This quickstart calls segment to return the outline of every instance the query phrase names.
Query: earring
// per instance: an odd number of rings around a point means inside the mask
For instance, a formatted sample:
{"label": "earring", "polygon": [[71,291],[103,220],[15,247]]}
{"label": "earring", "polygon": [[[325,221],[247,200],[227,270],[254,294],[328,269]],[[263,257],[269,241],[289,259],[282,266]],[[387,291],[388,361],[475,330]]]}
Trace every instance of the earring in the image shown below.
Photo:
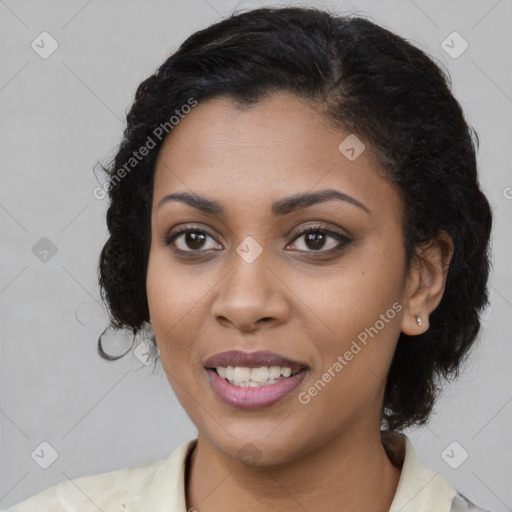
{"label": "earring", "polygon": [[422,326],[423,324],[423,322],[420,316],[418,315],[417,314],[416,321],[416,322],[418,326]]}

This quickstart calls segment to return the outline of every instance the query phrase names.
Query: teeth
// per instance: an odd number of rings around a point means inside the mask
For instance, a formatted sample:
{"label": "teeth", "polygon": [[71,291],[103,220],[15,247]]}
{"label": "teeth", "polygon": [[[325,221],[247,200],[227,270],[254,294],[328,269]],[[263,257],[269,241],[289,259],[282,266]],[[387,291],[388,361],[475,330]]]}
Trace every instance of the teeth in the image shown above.
{"label": "teeth", "polygon": [[257,383],[252,381],[246,382],[242,381],[230,380],[229,383],[236,386],[243,387],[260,387],[269,385],[278,382],[278,380],[274,379],[266,381],[263,383]]}
{"label": "teeth", "polygon": [[281,375],[283,375],[285,377],[290,377],[291,373],[291,369],[287,367],[282,367],[281,370]]}
{"label": "teeth", "polygon": [[244,367],[235,367],[230,366],[226,367],[217,367],[216,370],[219,376],[226,379],[232,384],[242,387],[258,387],[272,384],[278,381],[296,374],[298,371],[292,372],[291,368],[275,366],[254,368]]}
{"label": "teeth", "polygon": [[269,374],[268,367],[261,367],[257,368],[252,368],[251,371],[251,378],[250,380],[256,383],[260,383],[265,382],[270,379],[269,378]]}
{"label": "teeth", "polygon": [[248,382],[251,380],[251,369],[246,367],[234,367],[233,374],[233,380],[237,381]]}
{"label": "teeth", "polygon": [[269,379],[276,379],[280,377],[281,372],[281,368],[277,366],[273,366],[269,367],[269,376],[268,374]]}

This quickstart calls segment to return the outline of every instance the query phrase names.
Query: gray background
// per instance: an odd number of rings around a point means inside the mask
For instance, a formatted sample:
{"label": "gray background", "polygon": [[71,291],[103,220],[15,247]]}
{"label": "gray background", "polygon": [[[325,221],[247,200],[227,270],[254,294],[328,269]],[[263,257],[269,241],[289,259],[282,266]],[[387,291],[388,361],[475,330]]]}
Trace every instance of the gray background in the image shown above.
{"label": "gray background", "polygon": [[[94,199],[92,190],[99,185],[93,173],[94,164],[114,154],[135,89],[188,35],[232,13],[237,0],[137,1],[0,1],[0,62],[1,156],[0,231],[1,235],[0,300],[2,339],[0,382],[0,508],[5,508],[63,480],[164,458],[177,446],[197,433],[177,402],[160,367],[154,374],[131,353],[119,362],[106,362],[96,354],[96,341],[108,318],[100,306],[96,272],[97,257],[106,238],[105,215],[107,201]],[[490,286],[492,305],[486,314],[480,340],[458,382],[447,386],[428,427],[407,431],[424,465],[444,476],[474,502],[493,511],[512,510],[511,468],[512,381],[510,369],[510,319],[512,312],[512,266],[509,259],[512,206],[512,177],[510,170],[512,131],[512,85],[510,63],[512,7],[511,0],[457,1],[396,0],[391,2],[366,1],[352,2],[311,2],[307,5],[335,7],[339,12],[360,12],[406,38],[444,63],[453,79],[453,91],[482,140],[479,155],[481,181],[496,214],[493,238],[494,266]],[[30,47],[43,30],[49,32],[60,47],[45,60]],[[467,50],[455,60],[440,45],[455,30],[470,44]],[[30,455],[45,441],[58,452],[58,459],[45,471]],[[455,440],[470,456],[455,470],[446,463],[441,453]],[[50,239],[58,251],[41,262],[32,249],[42,237]],[[286,3],[239,2],[239,9]]]}

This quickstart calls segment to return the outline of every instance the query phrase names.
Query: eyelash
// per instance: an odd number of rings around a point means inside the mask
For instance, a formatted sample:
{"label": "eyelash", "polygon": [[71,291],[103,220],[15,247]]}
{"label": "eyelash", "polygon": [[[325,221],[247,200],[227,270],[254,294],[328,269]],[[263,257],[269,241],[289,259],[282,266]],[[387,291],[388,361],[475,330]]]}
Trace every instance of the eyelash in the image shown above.
{"label": "eyelash", "polygon": [[[338,245],[333,248],[326,250],[320,250],[316,251],[312,250],[306,251],[298,251],[316,257],[334,254],[340,252],[346,248],[353,240],[345,235],[322,226],[309,226],[307,227],[298,229],[293,235],[292,243],[299,239],[302,235],[312,233],[321,233],[330,236],[339,242]],[[183,227],[171,235],[165,238],[164,242],[167,246],[171,246],[177,237],[190,232],[197,233],[207,236],[215,240],[211,234],[200,228],[188,225]],[[195,254],[199,254],[204,251],[198,250],[194,250],[184,251],[180,249],[173,248],[172,252],[189,257]],[[209,249],[204,252],[211,251],[211,249]]]}

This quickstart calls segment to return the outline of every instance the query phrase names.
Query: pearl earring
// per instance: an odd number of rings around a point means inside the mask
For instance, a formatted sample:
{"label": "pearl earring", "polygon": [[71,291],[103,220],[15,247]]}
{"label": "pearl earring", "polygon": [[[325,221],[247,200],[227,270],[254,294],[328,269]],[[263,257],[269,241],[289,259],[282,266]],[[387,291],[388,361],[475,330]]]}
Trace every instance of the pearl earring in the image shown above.
{"label": "pearl earring", "polygon": [[422,326],[423,324],[423,322],[420,316],[418,315],[417,314],[416,321],[416,322],[418,326]]}

